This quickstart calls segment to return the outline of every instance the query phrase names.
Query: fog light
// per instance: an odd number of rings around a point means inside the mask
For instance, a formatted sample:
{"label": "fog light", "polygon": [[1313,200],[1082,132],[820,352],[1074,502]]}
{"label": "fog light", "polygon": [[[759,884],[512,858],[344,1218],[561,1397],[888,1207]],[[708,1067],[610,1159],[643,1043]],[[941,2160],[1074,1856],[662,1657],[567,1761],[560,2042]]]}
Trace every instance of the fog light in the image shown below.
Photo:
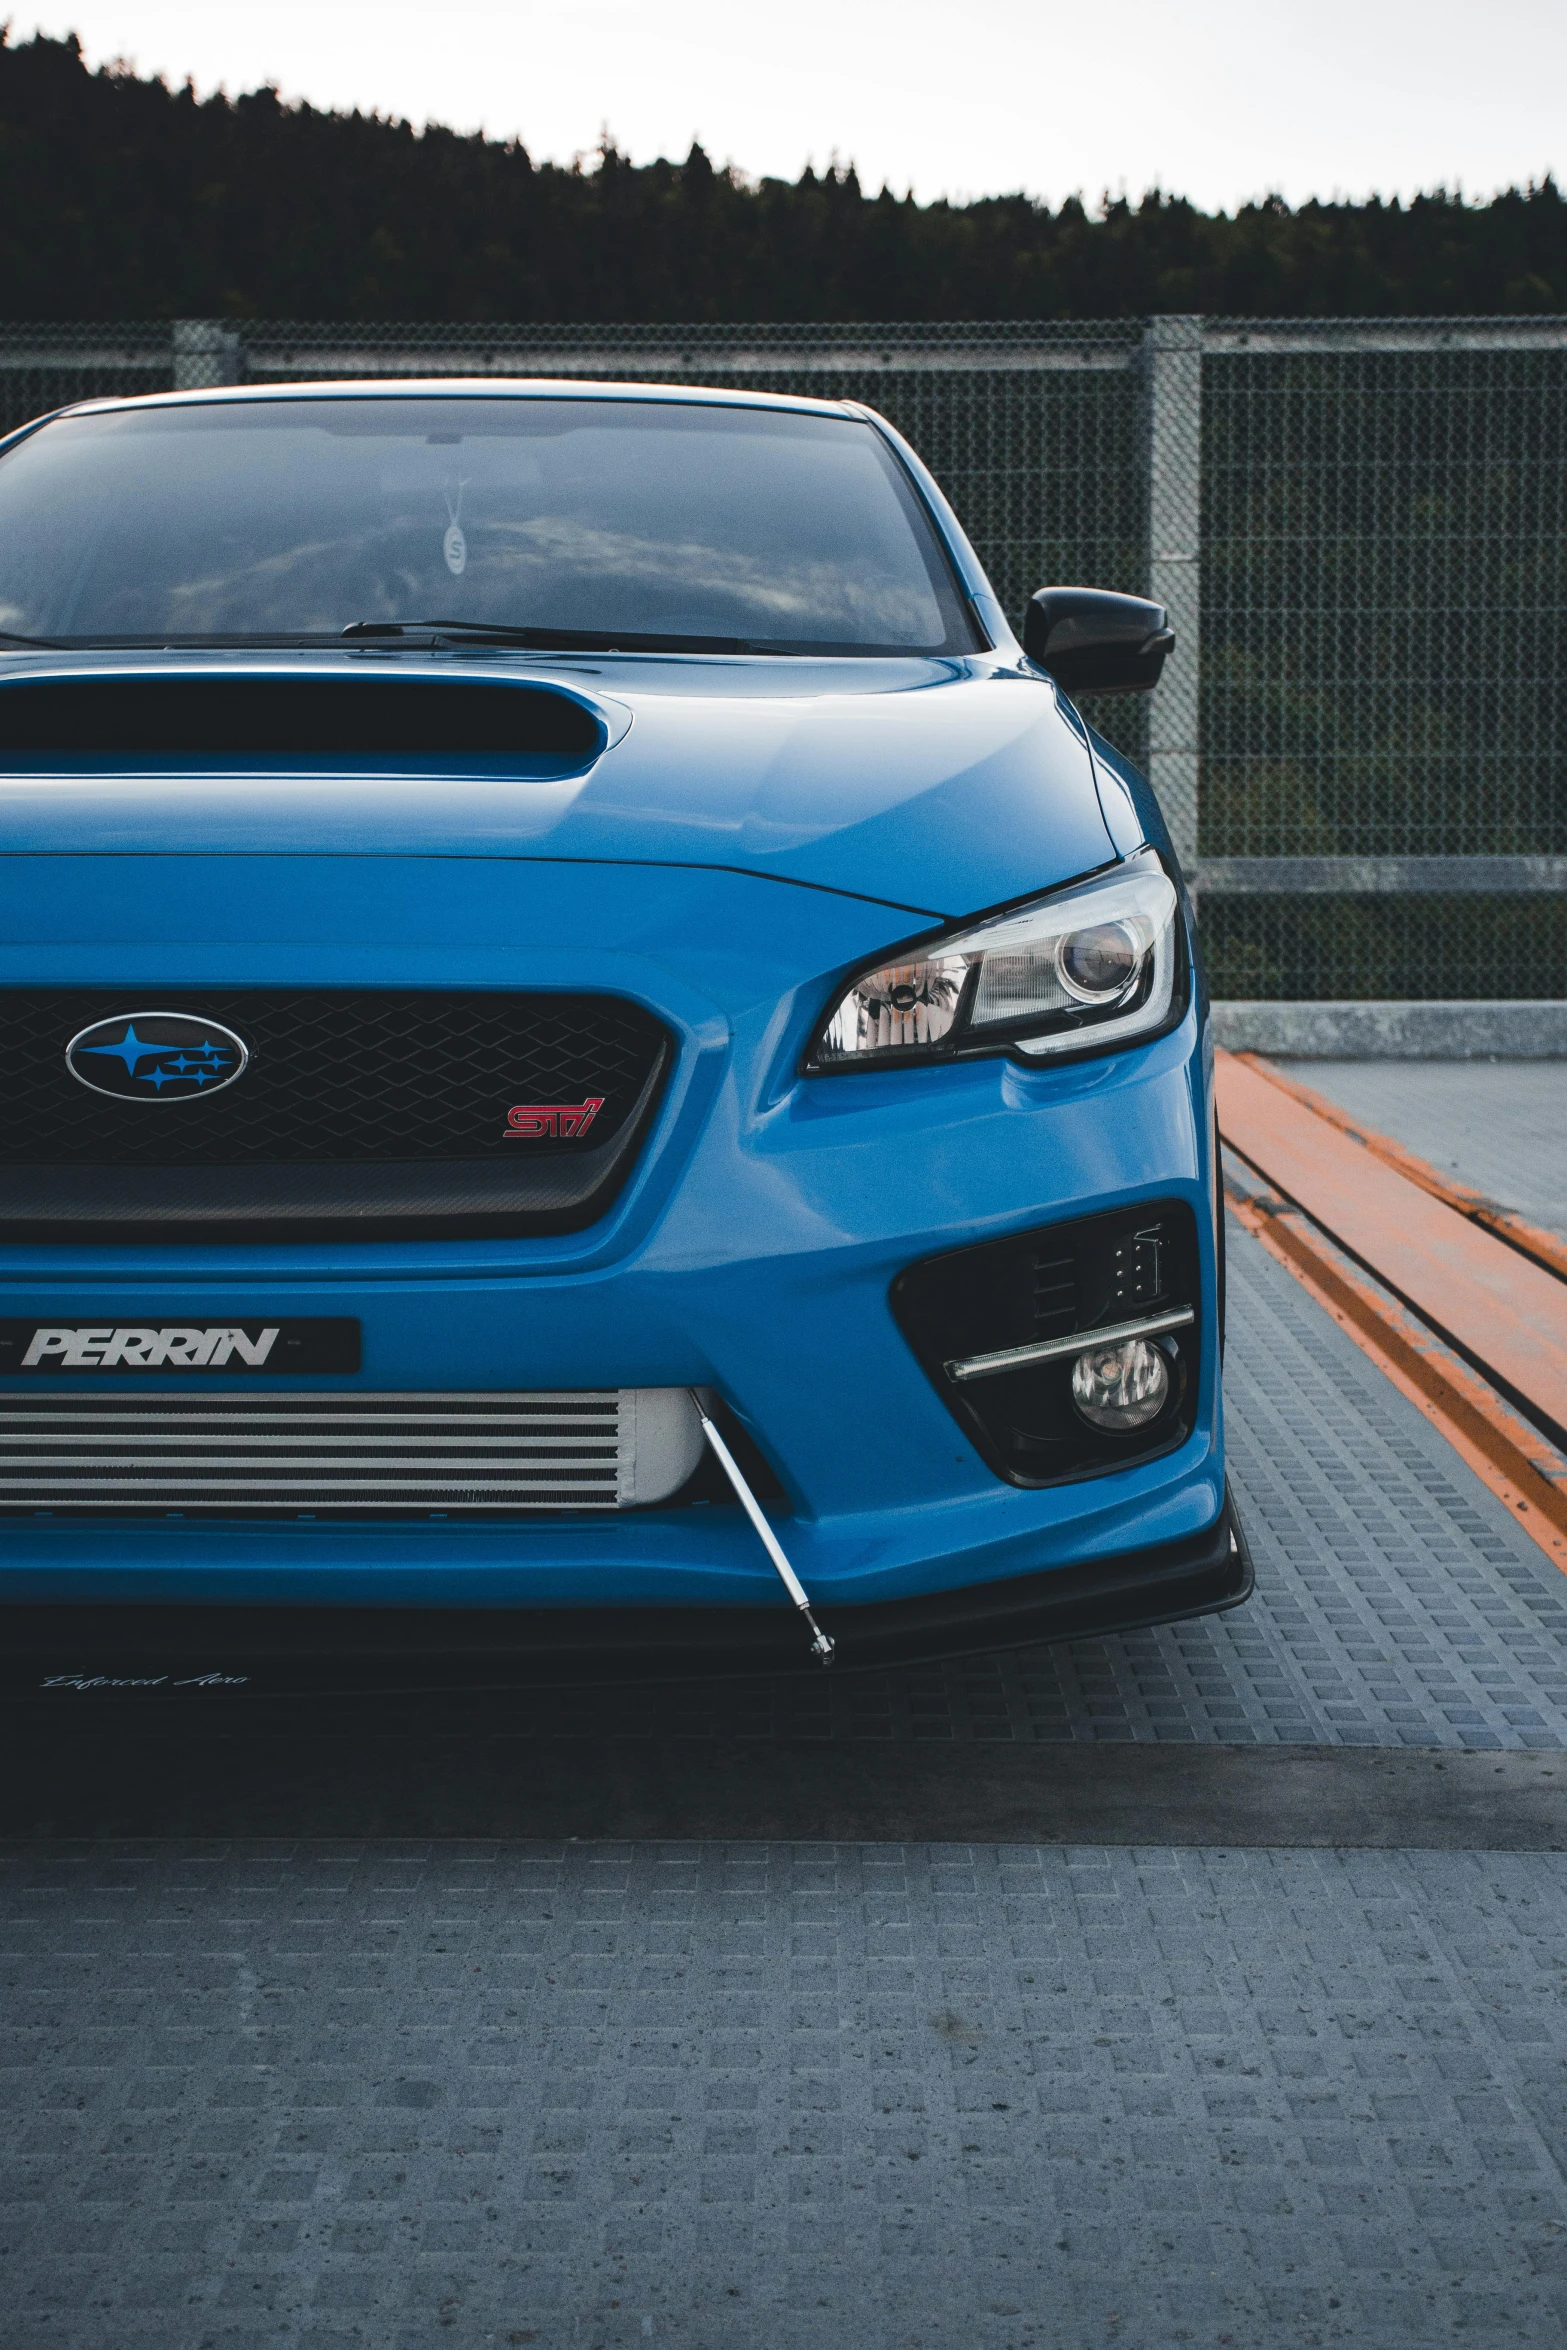
{"label": "fog light", "polygon": [[1089,1424],[1104,1431],[1123,1432],[1143,1429],[1159,1415],[1170,1395],[1170,1369],[1165,1353],[1146,1339],[1132,1339],[1113,1346],[1086,1349],[1074,1359],[1070,1388],[1076,1409]]}

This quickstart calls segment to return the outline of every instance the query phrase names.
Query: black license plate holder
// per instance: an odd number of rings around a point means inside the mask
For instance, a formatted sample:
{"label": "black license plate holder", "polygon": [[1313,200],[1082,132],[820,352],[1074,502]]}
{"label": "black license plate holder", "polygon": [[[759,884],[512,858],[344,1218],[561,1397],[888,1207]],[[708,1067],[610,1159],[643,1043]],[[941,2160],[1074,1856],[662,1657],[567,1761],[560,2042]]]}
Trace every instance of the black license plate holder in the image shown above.
{"label": "black license plate holder", "polygon": [[343,1317],[229,1317],[211,1314],[185,1321],[76,1313],[68,1319],[0,1319],[0,1377],[45,1375],[247,1375],[263,1377],[356,1373],[361,1365],[361,1327],[358,1319]]}

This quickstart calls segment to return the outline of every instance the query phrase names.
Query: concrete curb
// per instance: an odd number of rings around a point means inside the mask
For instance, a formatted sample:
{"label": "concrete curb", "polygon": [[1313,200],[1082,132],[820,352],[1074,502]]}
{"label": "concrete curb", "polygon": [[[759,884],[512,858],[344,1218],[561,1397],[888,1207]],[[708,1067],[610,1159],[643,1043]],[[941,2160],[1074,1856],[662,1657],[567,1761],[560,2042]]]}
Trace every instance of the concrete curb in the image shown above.
{"label": "concrete curb", "polygon": [[1443,1001],[1226,1001],[1213,1004],[1213,1042],[1223,1049],[1289,1058],[1352,1059],[1567,1059],[1567,1001],[1447,1000]]}

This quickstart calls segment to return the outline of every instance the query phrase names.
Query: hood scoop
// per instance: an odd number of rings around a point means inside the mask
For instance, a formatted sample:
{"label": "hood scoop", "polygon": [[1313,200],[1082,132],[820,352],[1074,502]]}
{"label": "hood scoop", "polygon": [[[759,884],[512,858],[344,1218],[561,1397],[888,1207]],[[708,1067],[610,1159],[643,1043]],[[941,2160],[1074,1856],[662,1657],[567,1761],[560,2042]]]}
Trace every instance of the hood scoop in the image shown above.
{"label": "hood scoop", "polygon": [[545,686],[489,680],[386,676],[165,675],[96,675],[19,681],[0,686],[0,766],[45,758],[200,759],[304,758],[337,762],[363,759],[546,760],[575,769],[598,755],[607,732],[594,713],[573,697]]}

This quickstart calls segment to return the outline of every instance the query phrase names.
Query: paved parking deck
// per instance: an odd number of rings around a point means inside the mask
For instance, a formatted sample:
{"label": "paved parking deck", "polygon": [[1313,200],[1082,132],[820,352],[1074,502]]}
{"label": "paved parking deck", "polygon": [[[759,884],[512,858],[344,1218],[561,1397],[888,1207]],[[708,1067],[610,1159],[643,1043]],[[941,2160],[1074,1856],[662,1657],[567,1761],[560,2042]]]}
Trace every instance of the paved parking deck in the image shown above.
{"label": "paved parking deck", "polygon": [[[335,1838],[305,1812],[273,1838],[159,1834],[189,1816],[168,1790],[182,1719],[159,1709],[160,1775],[137,1717],[81,1697],[23,1726],[58,1761],[100,1758],[102,1786],[53,1809],[11,1737],[4,1811],[15,1834],[0,1886],[3,2340],[31,2349],[270,2350],[285,2343],[418,2350],[439,2342],[742,2350],[999,2350],[1124,2345],[1559,2344],[1567,2327],[1567,1854],[958,1843],[467,1840],[459,1774],[438,1834]],[[1376,1747],[1480,1770],[1567,1746],[1567,1580],[1279,1265],[1233,1231],[1229,1403],[1236,1486],[1259,1569],[1255,1602],[1209,1624],[893,1675],[529,1698],[516,1726],[584,1754],[602,1737],[704,1756],[898,1748],[973,1757],[982,1744],[1153,1770],[1189,1749],[1308,1747],[1357,1771]],[[302,1728],[209,1709],[263,1823]]]}
{"label": "paved parking deck", "polygon": [[1556,2350],[1567,2324],[1561,1997],[1567,1902],[1561,1863],[1534,1858],[907,1847],[461,1846],[24,1855],[7,1900],[6,2341],[159,2350],[535,2343],[627,2350],[653,2339],[697,2350],[1014,2350],[1014,2346],[1507,2343]]}

